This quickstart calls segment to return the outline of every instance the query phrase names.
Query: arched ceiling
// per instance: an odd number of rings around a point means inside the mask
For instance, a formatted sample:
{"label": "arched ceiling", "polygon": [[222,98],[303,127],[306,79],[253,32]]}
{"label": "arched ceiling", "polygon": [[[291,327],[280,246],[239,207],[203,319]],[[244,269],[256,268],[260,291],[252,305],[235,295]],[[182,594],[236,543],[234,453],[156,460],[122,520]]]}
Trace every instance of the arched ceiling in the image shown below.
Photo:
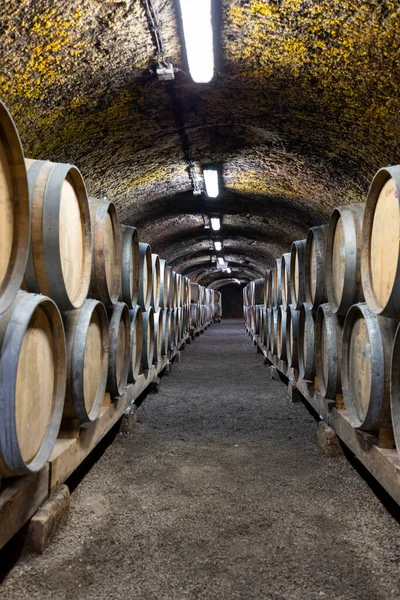
{"label": "arched ceiling", "polygon": [[[217,72],[211,84],[194,84],[188,75],[174,0],[153,0],[166,55],[176,69],[174,82],[160,82],[154,74],[156,53],[143,0],[9,0],[0,5],[0,34],[2,57],[0,68],[0,96],[15,118],[27,156],[75,163],[84,175],[90,195],[105,194],[117,204],[121,221],[138,226],[140,238],[148,242],[177,269],[207,285],[224,277],[245,280],[259,276],[281,252],[288,251],[292,240],[304,237],[309,226],[326,221],[333,206],[362,201],[376,169],[399,161],[400,116],[400,10],[397,0],[226,0],[216,3],[219,35]],[[194,195],[187,159],[191,158],[197,170],[210,161],[219,165],[223,190],[216,200]],[[232,270],[231,275],[216,269],[212,239],[223,239],[223,253]],[[211,214],[222,216],[222,229],[215,233],[205,227]]]}

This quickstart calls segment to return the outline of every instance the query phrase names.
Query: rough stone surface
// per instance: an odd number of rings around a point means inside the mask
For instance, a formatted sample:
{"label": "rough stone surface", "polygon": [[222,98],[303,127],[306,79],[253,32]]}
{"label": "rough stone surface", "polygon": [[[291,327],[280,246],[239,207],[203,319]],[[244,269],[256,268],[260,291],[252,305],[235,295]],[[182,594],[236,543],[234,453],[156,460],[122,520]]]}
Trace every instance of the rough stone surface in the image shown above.
{"label": "rough stone surface", "polygon": [[[179,16],[174,13],[178,3],[153,0],[166,57],[176,68],[175,82],[159,82],[154,73],[157,56],[143,1],[135,0],[9,0],[0,4],[0,41],[3,53],[0,68],[0,96],[14,115],[27,156],[75,163],[82,170],[90,194],[105,194],[116,202],[122,220],[139,228],[141,239],[149,242],[177,268],[205,283],[225,278],[215,267],[210,230],[203,227],[213,213],[223,216],[221,233],[233,276],[247,280],[258,275],[296,239],[303,239],[308,227],[326,221],[334,205],[363,201],[376,169],[397,162],[400,125],[399,17],[397,0],[225,0],[216,3],[216,73],[213,82],[199,86],[191,81],[182,47]],[[220,166],[223,192],[217,202],[193,195],[188,163],[192,160],[196,173],[209,162]]]}
{"label": "rough stone surface", "polygon": [[324,422],[320,421],[317,425],[317,436],[319,445],[327,456],[335,456],[341,453],[342,451],[340,444],[339,439],[334,430],[330,427]]}
{"label": "rough stone surface", "polygon": [[165,379],[158,397],[149,396],[139,409],[137,429],[133,435],[119,436],[73,492],[69,522],[41,558],[24,558],[9,575],[0,589],[0,597],[9,600],[54,600],[139,598],[143,600],[169,599],[240,600],[259,599],[284,600],[385,600],[399,598],[400,528],[362,478],[342,455],[333,459],[323,456],[317,442],[315,422],[302,404],[288,404],[285,385],[270,380],[260,357],[256,353],[239,321],[215,325],[189,349],[171,377]]}
{"label": "rough stone surface", "polygon": [[70,493],[67,485],[61,485],[60,487],[32,518],[29,524],[27,536],[27,547],[32,551],[39,554],[43,553],[62,526],[67,522],[70,505]]}

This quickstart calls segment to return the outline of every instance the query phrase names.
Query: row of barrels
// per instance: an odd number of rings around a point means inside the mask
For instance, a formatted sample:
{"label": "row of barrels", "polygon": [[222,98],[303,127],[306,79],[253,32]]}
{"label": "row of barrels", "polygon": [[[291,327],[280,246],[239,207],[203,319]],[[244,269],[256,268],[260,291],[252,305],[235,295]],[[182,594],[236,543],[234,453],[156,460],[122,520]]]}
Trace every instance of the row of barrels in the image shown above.
{"label": "row of barrels", "polygon": [[136,227],[120,224],[115,204],[104,198],[88,198],[81,174],[73,165],[25,159],[15,126],[5,107],[0,103],[0,395],[1,401],[0,430],[0,475],[9,476],[38,471],[49,457],[58,435],[62,420],[74,420],[86,426],[98,419],[106,391],[114,398],[121,395],[127,386],[177,346],[189,329],[208,324],[221,309],[213,303],[221,300],[217,293],[192,282],[172,269],[165,261],[151,251],[150,245],[139,241]]}
{"label": "row of barrels", "polygon": [[399,223],[400,166],[380,169],[371,184],[366,203],[339,207],[334,210],[327,225],[310,228],[306,239],[294,242],[290,253],[276,259],[274,268],[266,272],[266,277],[250,283],[243,291],[245,321],[249,329],[256,333],[271,353],[286,362],[305,380],[313,382],[323,396],[335,400],[343,398],[348,417],[353,427],[375,434],[382,435],[389,445],[394,439],[400,455],[400,312]]}

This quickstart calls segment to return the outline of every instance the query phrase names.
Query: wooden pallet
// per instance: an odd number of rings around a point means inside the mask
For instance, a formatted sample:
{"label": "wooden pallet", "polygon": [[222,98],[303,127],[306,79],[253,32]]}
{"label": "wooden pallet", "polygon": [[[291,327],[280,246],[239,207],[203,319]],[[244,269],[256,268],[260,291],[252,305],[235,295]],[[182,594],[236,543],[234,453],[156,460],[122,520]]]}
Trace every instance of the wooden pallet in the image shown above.
{"label": "wooden pallet", "polygon": [[348,418],[346,410],[338,408],[334,400],[325,399],[314,386],[312,382],[304,381],[294,369],[288,367],[287,363],[278,358],[261,346],[259,336],[255,336],[246,326],[247,332],[262,354],[278,371],[282,376],[282,380],[290,381],[294,383],[304,399],[331,428],[335,431],[337,435],[397,503],[400,504],[400,459],[396,449],[388,449],[378,446],[378,440],[371,435],[353,428]]}
{"label": "wooden pallet", "polygon": [[0,550],[37,511],[49,497],[53,491],[69,477],[104,437],[123,415],[126,410],[146,389],[161,372],[179,353],[179,348],[183,347],[190,334],[188,333],[183,338],[178,348],[172,351],[149,370],[142,374],[135,383],[128,386],[124,394],[112,402],[109,394],[105,395],[102,410],[99,417],[89,428],[72,428],[67,431],[62,430],[47,464],[40,472],[33,474],[1,481],[0,498]]}

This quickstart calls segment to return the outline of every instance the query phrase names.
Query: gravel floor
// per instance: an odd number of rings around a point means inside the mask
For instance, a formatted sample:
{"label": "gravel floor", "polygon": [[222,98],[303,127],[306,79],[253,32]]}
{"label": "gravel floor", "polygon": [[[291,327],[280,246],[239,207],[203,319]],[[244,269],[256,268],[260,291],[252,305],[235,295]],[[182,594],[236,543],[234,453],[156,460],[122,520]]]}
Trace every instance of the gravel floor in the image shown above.
{"label": "gravel floor", "polygon": [[281,599],[396,599],[400,597],[400,526],[344,457],[326,459],[316,442],[316,423],[302,404],[290,405],[286,400],[284,384],[269,380],[267,370],[238,320],[215,325],[182,353],[182,362],[173,366],[172,376],[163,378],[159,395],[150,395],[138,410],[138,424],[133,434],[119,435],[74,491],[69,522],[42,557],[24,557],[12,570],[0,588],[1,599],[114,599],[118,598],[159,599]]}

